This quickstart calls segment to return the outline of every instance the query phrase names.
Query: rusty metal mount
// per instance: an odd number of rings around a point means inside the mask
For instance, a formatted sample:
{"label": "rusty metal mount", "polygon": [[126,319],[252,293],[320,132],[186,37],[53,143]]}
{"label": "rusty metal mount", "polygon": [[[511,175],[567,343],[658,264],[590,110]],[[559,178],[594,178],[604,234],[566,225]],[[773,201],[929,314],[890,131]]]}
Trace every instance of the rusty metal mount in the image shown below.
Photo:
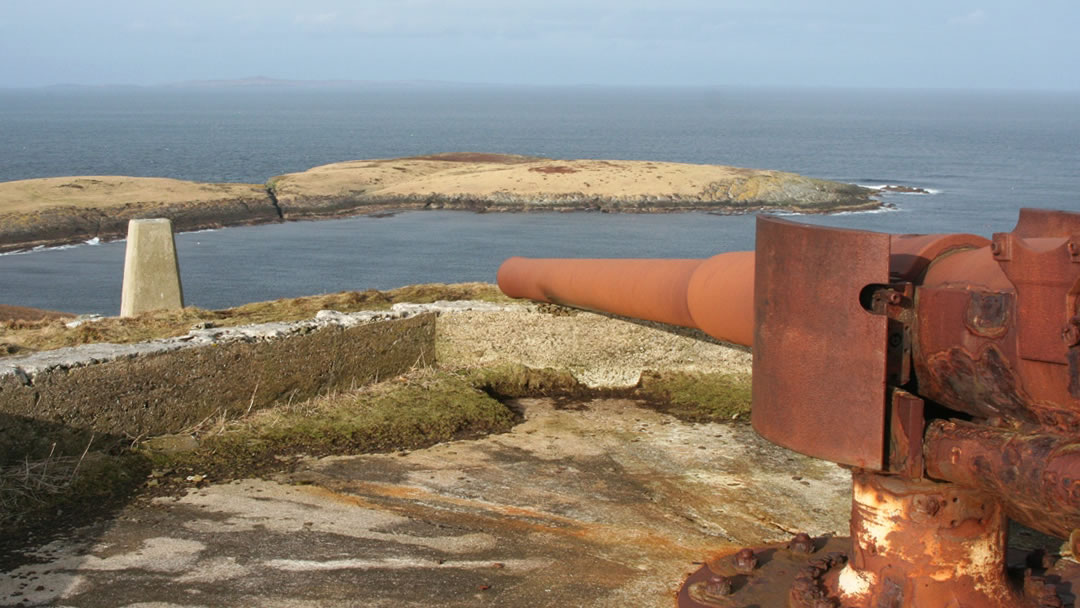
{"label": "rusty metal mount", "polygon": [[[765,607],[802,606],[788,602],[797,588],[799,597],[824,597],[824,588],[813,582],[813,573],[826,571],[826,563],[846,561],[846,553],[850,548],[850,539],[835,537],[808,538],[802,535],[789,542],[750,549],[708,560],[703,566],[687,578],[677,596],[677,608],[739,608],[752,606]],[[799,541],[811,543],[809,547]]]}
{"label": "rusty metal mount", "polygon": [[[810,537],[799,535],[790,542],[744,549],[710,559],[685,580],[676,597],[676,608],[851,608],[835,597],[838,580],[851,552],[851,539],[847,537]],[[1077,595],[1080,590],[1080,563],[1040,551],[1016,552],[1008,572],[1008,579],[1019,595],[1015,608],[1078,608]],[[949,608],[981,608],[960,603],[948,604]],[[887,608],[904,606],[899,595]],[[805,550],[808,542],[812,550]]]}

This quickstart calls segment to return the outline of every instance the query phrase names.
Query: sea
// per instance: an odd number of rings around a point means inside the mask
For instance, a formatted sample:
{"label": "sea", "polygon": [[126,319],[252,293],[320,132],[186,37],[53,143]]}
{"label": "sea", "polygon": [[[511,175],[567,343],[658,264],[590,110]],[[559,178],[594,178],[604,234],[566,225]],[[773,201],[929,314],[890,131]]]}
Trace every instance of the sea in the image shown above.
{"label": "sea", "polygon": [[[369,86],[344,89],[280,88],[62,88],[0,91],[0,181],[67,175],[162,176],[188,180],[262,183],[273,176],[338,161],[464,151],[524,154],[556,158],[636,159],[768,168],[868,186],[907,185],[925,189],[929,194],[881,193],[892,209],[863,213],[790,217],[798,221],[894,233],[968,232],[986,236],[1011,229],[1022,206],[1080,211],[1080,92],[738,88],[644,88],[428,85]],[[277,298],[434,282],[493,281],[501,260],[514,255],[545,257],[700,257],[754,247],[754,216],[717,216],[702,212],[658,215],[579,213],[478,214],[464,211],[412,211],[389,216],[264,225],[178,234],[177,245],[186,304],[212,309]],[[125,244],[121,240],[0,255],[0,303],[108,315],[118,314]]]}

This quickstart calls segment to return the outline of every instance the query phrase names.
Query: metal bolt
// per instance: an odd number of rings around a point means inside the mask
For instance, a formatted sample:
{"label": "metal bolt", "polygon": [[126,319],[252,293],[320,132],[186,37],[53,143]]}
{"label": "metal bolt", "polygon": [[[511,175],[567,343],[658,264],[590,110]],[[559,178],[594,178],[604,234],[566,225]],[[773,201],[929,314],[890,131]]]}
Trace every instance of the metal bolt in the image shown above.
{"label": "metal bolt", "polygon": [[1080,343],[1080,316],[1073,316],[1064,327],[1062,331],[1062,337],[1067,346],[1071,347]]}
{"label": "metal bolt", "polygon": [[1024,574],[1023,591],[1025,596],[1034,600],[1039,608],[1063,608],[1063,603],[1059,596],[1055,585],[1047,583],[1046,579],[1040,576],[1033,575],[1031,569],[1027,569]]}
{"label": "metal bolt", "polygon": [[705,595],[712,598],[719,598],[731,595],[733,586],[731,578],[723,576],[711,576],[704,586],[702,590]]}
{"label": "metal bolt", "polygon": [[990,252],[995,256],[1001,255],[1003,248],[999,240],[993,240],[990,245]]}
{"label": "metal bolt", "polygon": [[813,553],[815,549],[815,544],[813,539],[806,533],[797,533],[794,537],[788,544],[788,549],[796,553],[805,554]]}
{"label": "metal bolt", "polygon": [[1054,555],[1047,553],[1044,549],[1040,548],[1029,552],[1025,559],[1025,563],[1028,568],[1047,570],[1052,569],[1058,560]]}
{"label": "metal bolt", "polygon": [[942,505],[941,502],[934,497],[930,496],[924,496],[915,498],[914,506],[917,511],[930,516],[936,515],[940,510]]}
{"label": "metal bolt", "polygon": [[1070,240],[1067,244],[1067,250],[1071,257],[1080,257],[1080,245]]}
{"label": "metal bolt", "polygon": [[752,549],[748,548],[744,548],[737,553],[734,558],[735,567],[736,571],[742,574],[748,574],[754,570],[758,564],[757,558]]}

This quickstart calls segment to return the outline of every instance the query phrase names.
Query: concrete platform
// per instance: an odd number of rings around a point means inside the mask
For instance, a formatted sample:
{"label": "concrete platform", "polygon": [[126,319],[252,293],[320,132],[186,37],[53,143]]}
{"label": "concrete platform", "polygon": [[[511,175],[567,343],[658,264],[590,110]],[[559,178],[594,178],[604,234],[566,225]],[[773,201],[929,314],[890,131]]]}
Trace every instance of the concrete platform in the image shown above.
{"label": "concrete platform", "polygon": [[838,466],[801,457],[759,439],[747,425],[689,424],[620,399],[569,403],[543,399],[517,401],[526,420],[507,434],[398,454],[347,456],[306,461],[297,472],[274,479],[195,484],[184,496],[135,501],[114,518],[34,550],[34,560],[0,576],[0,606],[202,606],[365,606],[668,607],[683,577],[708,555],[748,545],[781,540],[800,530],[816,535],[847,532],[850,476]]}

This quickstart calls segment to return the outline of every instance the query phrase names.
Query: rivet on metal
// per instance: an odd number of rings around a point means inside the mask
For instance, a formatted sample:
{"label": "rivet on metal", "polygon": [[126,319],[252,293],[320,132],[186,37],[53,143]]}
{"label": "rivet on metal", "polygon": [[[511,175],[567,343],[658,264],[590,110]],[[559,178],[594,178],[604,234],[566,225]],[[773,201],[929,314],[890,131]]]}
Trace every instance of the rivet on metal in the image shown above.
{"label": "rivet on metal", "polygon": [[1073,316],[1064,327],[1062,331],[1062,337],[1067,346],[1072,346],[1080,344],[1080,316]]}
{"label": "rivet on metal", "polygon": [[707,597],[718,598],[727,596],[731,594],[733,584],[730,577],[722,576],[712,576],[708,581],[703,588],[703,592]]}
{"label": "rivet on metal", "polygon": [[796,553],[807,554],[813,553],[815,549],[815,544],[813,539],[806,533],[798,533],[788,544],[788,549]]}
{"label": "rivet on metal", "polygon": [[914,504],[916,510],[921,513],[931,516],[937,515],[941,508],[941,502],[937,499],[931,496],[920,496],[915,499]]}
{"label": "rivet on metal", "polygon": [[747,574],[753,571],[758,566],[758,560],[752,549],[748,548],[744,548],[737,553],[734,558],[734,562],[736,571],[742,574]]}

